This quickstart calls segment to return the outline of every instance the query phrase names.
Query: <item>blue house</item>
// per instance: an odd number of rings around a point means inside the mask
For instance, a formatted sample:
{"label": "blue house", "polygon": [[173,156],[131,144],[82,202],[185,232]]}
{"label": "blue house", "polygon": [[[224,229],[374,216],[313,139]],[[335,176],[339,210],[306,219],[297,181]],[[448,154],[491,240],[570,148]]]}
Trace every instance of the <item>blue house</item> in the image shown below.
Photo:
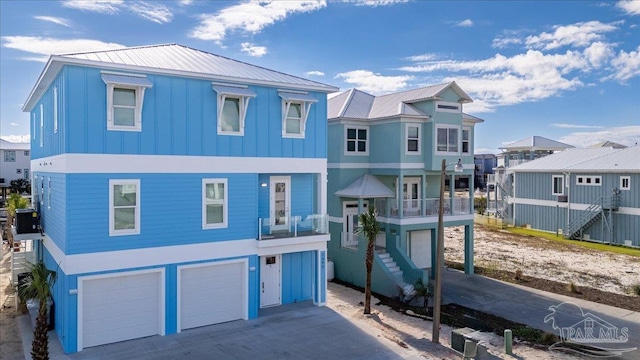
{"label": "blue house", "polygon": [[40,253],[49,269],[56,269],[59,277],[52,294],[55,305],[55,329],[66,353],[77,352],[84,348],[147,336],[172,334],[186,329],[235,320],[257,318],[261,308],[309,300],[320,307],[326,302],[326,244],[329,239],[326,210],[327,184],[327,93],[338,90],[330,86],[179,45],[169,44],[96,52],[51,56],[24,106],[31,118],[34,203],[41,215],[42,237]]}
{"label": "blue house", "polygon": [[508,172],[512,174],[514,194],[512,198],[514,224],[563,235],[567,238],[586,240],[627,246],[640,247],[640,156],[640,145],[626,148],[601,147],[597,148],[578,148],[570,149],[510,168]]}
{"label": "blue house", "polygon": [[497,166],[497,158],[495,154],[475,154],[474,157],[475,170],[474,171],[474,184],[476,188],[486,189],[487,184],[489,175],[494,174],[494,170]]}
{"label": "blue house", "polygon": [[[473,152],[474,126],[484,121],[463,113],[463,104],[473,100],[454,82],[380,96],[376,96],[354,89],[343,92],[331,98],[328,103],[329,142],[328,163],[328,199],[331,240],[328,246],[329,254],[335,265],[335,278],[364,287],[365,271],[363,261],[366,248],[362,238],[354,234],[358,227],[358,216],[370,206],[375,206],[382,229],[378,235],[373,272],[373,291],[390,296],[398,295],[399,291],[407,295],[413,291],[413,284],[419,279],[428,282],[435,259],[442,159],[451,164],[446,177],[449,185],[444,205],[444,226],[464,226],[465,252],[465,268],[468,273],[473,273],[473,200],[474,164]],[[463,173],[454,173],[454,165],[459,160],[464,166]],[[466,184],[465,188],[456,188],[455,184]]]}

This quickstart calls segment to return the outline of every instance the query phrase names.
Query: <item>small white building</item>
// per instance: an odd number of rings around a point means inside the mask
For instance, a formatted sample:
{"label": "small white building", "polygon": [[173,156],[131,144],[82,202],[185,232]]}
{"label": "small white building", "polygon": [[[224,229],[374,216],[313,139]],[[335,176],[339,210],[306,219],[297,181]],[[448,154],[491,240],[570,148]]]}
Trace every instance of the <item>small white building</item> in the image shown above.
{"label": "small white building", "polygon": [[9,186],[12,180],[21,179],[30,179],[30,143],[16,143],[7,141],[0,139],[0,186]]}

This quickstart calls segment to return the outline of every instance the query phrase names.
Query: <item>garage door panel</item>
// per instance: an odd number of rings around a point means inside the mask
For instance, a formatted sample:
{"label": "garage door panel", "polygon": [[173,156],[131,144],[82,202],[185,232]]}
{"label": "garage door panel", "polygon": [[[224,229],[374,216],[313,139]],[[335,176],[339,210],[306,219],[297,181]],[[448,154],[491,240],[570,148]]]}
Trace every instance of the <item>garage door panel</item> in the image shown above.
{"label": "garage door panel", "polygon": [[245,280],[246,262],[237,262],[236,263],[216,264],[182,269],[181,274],[180,309],[181,329],[186,329],[240,319],[244,318],[245,296]]}
{"label": "garage door panel", "polygon": [[84,280],[83,285],[82,316],[82,347],[87,347],[144,337],[161,333],[161,293],[163,278],[160,272],[149,272],[140,274],[133,274]]}

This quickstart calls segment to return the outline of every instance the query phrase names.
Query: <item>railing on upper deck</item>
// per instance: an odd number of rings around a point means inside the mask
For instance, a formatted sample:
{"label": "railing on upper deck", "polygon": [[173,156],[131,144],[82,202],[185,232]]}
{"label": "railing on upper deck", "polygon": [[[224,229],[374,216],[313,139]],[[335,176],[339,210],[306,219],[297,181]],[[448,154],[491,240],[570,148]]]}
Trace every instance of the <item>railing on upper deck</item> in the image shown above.
{"label": "railing on upper deck", "polygon": [[[438,216],[439,208],[439,198],[428,198],[426,199],[417,199],[403,200],[402,218]],[[453,199],[445,197],[443,207],[444,215],[449,215],[472,214],[469,197],[454,197]],[[387,204],[390,201],[390,212],[389,217],[396,218],[400,218],[400,212],[397,199],[386,199],[382,198],[375,201],[375,206],[380,216],[385,216]]]}
{"label": "railing on upper deck", "polygon": [[258,225],[259,231],[258,236],[258,240],[263,240],[276,238],[295,237],[309,236],[329,234],[328,214],[311,214],[304,216],[294,216],[275,218],[258,218]]}

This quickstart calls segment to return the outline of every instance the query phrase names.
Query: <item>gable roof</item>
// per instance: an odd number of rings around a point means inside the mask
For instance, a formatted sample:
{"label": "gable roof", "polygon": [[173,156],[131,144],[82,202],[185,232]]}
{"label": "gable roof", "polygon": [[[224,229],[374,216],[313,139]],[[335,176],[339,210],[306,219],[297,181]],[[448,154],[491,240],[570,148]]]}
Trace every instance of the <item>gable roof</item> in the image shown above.
{"label": "gable roof", "polygon": [[531,151],[540,150],[557,151],[561,151],[569,148],[573,148],[573,146],[560,142],[543,137],[539,136],[533,136],[509,144],[505,146],[500,148],[500,150],[507,151],[514,151],[527,150]]}
{"label": "gable roof", "polygon": [[341,197],[354,198],[360,198],[364,199],[373,198],[384,198],[395,197],[395,194],[385,185],[374,176],[369,174],[365,174],[346,187],[336,192],[334,194]]}
{"label": "gable roof", "polygon": [[258,66],[177,44],[159,44],[110,50],[58,55],[52,55],[23,107],[23,111],[30,111],[42,94],[48,87],[63,65],[70,64],[119,70],[134,71],[200,78],[246,84],[273,86],[282,86],[287,88],[325,92],[334,92],[339,90],[332,86]]}
{"label": "gable roof", "polygon": [[608,148],[577,148],[569,149],[518,165],[510,168],[512,172],[590,172],[598,173],[605,172],[612,173],[640,173],[640,146],[634,146],[620,149]]}
{"label": "gable roof", "polygon": [[[460,98],[460,103],[467,103],[473,100],[454,82],[449,82],[420,88],[378,96],[372,95],[357,89],[350,89],[328,100],[328,119],[338,118],[357,119],[375,119],[402,115],[403,116],[414,116],[427,117],[430,116],[411,104],[418,102],[428,100],[438,100],[440,95],[447,89],[452,89]],[[470,120],[474,119],[482,121],[479,118],[471,117],[467,115]]]}

